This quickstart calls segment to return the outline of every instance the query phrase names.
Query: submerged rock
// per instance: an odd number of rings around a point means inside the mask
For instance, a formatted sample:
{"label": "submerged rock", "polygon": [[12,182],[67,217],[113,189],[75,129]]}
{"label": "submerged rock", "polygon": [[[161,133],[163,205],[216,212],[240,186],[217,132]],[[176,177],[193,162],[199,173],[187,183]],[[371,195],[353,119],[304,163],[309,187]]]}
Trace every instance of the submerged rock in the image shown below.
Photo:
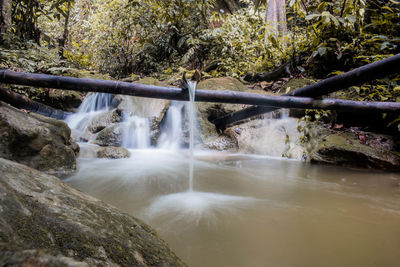
{"label": "submerged rock", "polygon": [[0,157],[16,161],[42,171],[53,174],[62,175],[71,174],[76,168],[76,155],[79,151],[79,147],[71,138],[71,130],[64,122],[32,113],[26,113],[12,107],[0,101]]}
{"label": "submerged rock", "polygon": [[115,159],[126,158],[130,157],[130,153],[127,149],[120,147],[114,147],[108,146],[110,147],[102,147],[97,150],[97,157],[100,158],[106,158]]}
{"label": "submerged rock", "polygon": [[40,172],[20,164],[0,158],[0,223],[0,266],[7,266],[172,266],[186,266],[157,235],[153,230],[142,222],[96,199],[82,193],[65,184],[55,177]]}
{"label": "submerged rock", "polygon": [[400,152],[395,151],[394,142],[391,136],[365,132],[348,130],[340,131],[333,131],[325,128],[321,125],[313,124],[310,133],[311,144],[309,146],[308,161],[316,163],[323,163],[346,166],[352,167],[367,168],[386,170],[400,171]]}

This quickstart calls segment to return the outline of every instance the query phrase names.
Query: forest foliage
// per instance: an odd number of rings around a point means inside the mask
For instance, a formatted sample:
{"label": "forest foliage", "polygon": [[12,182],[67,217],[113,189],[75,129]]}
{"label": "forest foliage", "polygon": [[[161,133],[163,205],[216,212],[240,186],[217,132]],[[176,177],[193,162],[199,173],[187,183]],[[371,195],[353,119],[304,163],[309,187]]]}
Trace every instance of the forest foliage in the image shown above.
{"label": "forest foliage", "polygon": [[134,72],[146,74],[157,73],[180,67],[195,68],[204,68],[212,62],[219,62],[213,75],[227,75],[239,77],[249,70],[260,71],[273,69],[283,62],[300,55],[303,60],[299,70],[317,77],[324,77],[334,71],[343,71],[393,55],[400,51],[400,2],[392,0],[315,1],[293,0],[287,1],[287,10],[288,32],[282,37],[271,31],[265,20],[265,7],[258,4],[263,1],[240,0],[243,7],[233,14],[220,12],[216,9],[218,0],[164,0],[160,1],[150,0],[26,0],[18,1],[12,0],[11,16],[12,20],[11,29],[1,36],[2,42],[15,43],[15,36],[24,44],[31,42],[51,48],[59,46],[67,29],[66,48],[62,55],[77,65],[95,69],[117,76],[129,75]]}
{"label": "forest foliage", "polygon": [[[302,75],[317,78],[323,78],[340,73],[359,66],[385,58],[400,52],[400,1],[390,0],[336,0],[326,1],[286,0],[287,33],[283,34],[273,31],[265,16],[268,1],[250,0],[236,0],[239,9],[231,14],[222,8],[219,0],[24,0],[2,0],[1,21],[1,67],[19,66],[28,71],[54,73],[60,72],[60,67],[67,68],[71,66],[99,71],[117,78],[126,77],[133,74],[146,75],[171,75],[183,68],[207,70],[210,76],[230,76],[241,78],[249,71],[257,72],[272,71],[285,62],[293,61],[291,75]],[[374,83],[352,88],[353,92],[342,97],[361,100],[400,101],[399,78],[379,80]]]}

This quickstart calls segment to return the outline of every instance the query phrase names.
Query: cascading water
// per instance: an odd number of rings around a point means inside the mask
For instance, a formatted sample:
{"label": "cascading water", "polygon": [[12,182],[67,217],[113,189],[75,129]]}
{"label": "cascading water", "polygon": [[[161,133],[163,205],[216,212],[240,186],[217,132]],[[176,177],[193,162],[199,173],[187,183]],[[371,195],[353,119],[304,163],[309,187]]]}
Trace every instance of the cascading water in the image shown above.
{"label": "cascading water", "polygon": [[91,121],[97,116],[102,113],[107,112],[111,104],[113,96],[111,94],[101,93],[93,93],[86,97],[80,106],[77,112],[66,118],[67,123],[73,131],[75,136],[79,137],[83,137]]}
{"label": "cascading water", "polygon": [[121,146],[126,148],[139,149],[145,149],[150,147],[150,131],[149,120],[145,116],[145,105],[140,105],[141,103],[133,100],[131,96],[126,98],[127,105],[126,110],[123,114],[123,121],[121,125],[122,129],[122,141]]}
{"label": "cascading water", "polygon": [[185,104],[184,102],[173,101],[166,114],[166,121],[161,134],[158,147],[162,149],[177,150],[180,146],[180,141],[182,137],[183,133],[182,128],[182,114]]}
{"label": "cascading water", "polygon": [[136,116],[127,116],[127,118],[124,118],[122,136],[122,147],[129,148],[145,149],[150,147],[149,124],[147,118],[140,117]]}

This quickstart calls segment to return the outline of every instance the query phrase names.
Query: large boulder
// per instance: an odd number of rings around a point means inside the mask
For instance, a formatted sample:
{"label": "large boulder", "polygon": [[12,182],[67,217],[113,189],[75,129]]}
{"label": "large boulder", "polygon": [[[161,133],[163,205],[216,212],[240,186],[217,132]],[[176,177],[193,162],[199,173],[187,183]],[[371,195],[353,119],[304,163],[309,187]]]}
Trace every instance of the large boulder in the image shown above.
{"label": "large boulder", "polygon": [[321,125],[314,123],[310,131],[310,141],[308,151],[308,161],[316,163],[321,163],[339,165],[352,167],[367,168],[386,170],[400,171],[400,152],[395,149],[395,142],[391,136],[361,131],[357,129],[350,129],[337,131],[328,129]]}
{"label": "large boulder", "polygon": [[79,147],[71,138],[71,130],[64,122],[32,113],[26,113],[12,107],[0,101],[0,157],[16,161],[42,171],[45,171],[52,174],[63,175],[69,174],[76,169],[76,155],[79,151]]}
{"label": "large boulder", "polygon": [[165,242],[161,240],[153,230],[142,222],[101,201],[86,195],[65,184],[55,177],[40,172],[23,165],[0,158],[0,233],[0,266],[185,266],[183,262],[174,254]]}
{"label": "large boulder", "polygon": [[[201,131],[201,137],[204,143],[213,142],[218,136],[215,126],[211,121],[217,118],[228,114],[234,112],[238,111],[243,108],[243,105],[227,104],[214,103],[200,102],[196,102],[198,113],[198,120],[200,125]],[[224,77],[222,78],[213,78],[202,81],[197,85],[197,89],[217,90],[218,91],[226,90],[240,92],[248,91],[249,89],[237,79],[229,77]]]}

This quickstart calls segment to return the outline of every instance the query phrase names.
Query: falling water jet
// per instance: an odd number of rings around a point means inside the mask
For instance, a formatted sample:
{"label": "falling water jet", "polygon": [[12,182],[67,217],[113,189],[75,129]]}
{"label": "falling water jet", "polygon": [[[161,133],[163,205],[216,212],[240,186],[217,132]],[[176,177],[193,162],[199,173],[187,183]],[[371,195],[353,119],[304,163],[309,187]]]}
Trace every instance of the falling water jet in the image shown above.
{"label": "falling water jet", "polygon": [[195,81],[189,81],[188,84],[188,88],[190,101],[189,106],[189,128],[190,132],[189,147],[190,152],[189,167],[189,191],[193,191],[194,168],[194,132],[195,110],[195,106],[194,102],[195,98],[195,90],[197,82]]}

